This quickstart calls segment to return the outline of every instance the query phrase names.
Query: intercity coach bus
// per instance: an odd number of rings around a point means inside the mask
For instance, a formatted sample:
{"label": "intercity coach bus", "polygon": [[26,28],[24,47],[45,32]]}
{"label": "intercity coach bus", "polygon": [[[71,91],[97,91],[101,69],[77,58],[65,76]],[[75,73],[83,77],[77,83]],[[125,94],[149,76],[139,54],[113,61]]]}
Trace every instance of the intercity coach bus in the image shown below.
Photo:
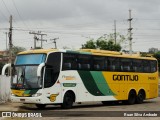
{"label": "intercity coach bus", "polygon": [[[124,101],[130,104],[139,103],[143,103],[144,100],[158,97],[158,71],[157,60],[152,57],[143,57],[125,56],[118,52],[108,51],[103,50],[83,49],[78,51],[49,49],[46,50],[42,49],[37,50],[31,50],[19,53],[16,58],[15,62],[12,66],[13,73],[11,83],[11,100],[14,102],[30,103],[34,104],[39,108],[43,108],[47,105],[54,105],[59,104],[66,109],[71,108],[74,102],[77,103],[93,101],[102,101],[103,104],[107,104],[113,101]],[[3,74],[5,70],[8,67],[4,67]]]}

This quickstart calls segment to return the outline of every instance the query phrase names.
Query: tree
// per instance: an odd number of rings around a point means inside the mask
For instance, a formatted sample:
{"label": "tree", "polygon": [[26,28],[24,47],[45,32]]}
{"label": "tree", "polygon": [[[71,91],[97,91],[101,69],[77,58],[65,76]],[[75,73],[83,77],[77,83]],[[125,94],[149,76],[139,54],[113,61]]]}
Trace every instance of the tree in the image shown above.
{"label": "tree", "polygon": [[18,53],[26,50],[25,48],[17,46],[13,46],[12,48],[12,52],[13,56],[16,56]]}
{"label": "tree", "polygon": [[116,51],[120,51],[122,47],[121,46],[120,44],[124,42],[125,41],[125,37],[122,35],[117,34],[117,39],[118,37],[116,44],[114,43],[115,39],[114,38],[114,34],[111,34],[107,36],[105,35],[104,35],[98,38],[97,40],[91,39],[84,44],[82,45],[82,49],[96,49],[107,50]]}
{"label": "tree", "polygon": [[90,40],[85,43],[87,44],[83,44],[82,46],[83,50],[85,48],[93,49],[96,49],[96,41],[95,43],[93,39]]}
{"label": "tree", "polygon": [[158,52],[156,53],[152,56],[156,58],[158,62],[159,69],[160,71],[160,52]]}
{"label": "tree", "polygon": [[[5,54],[6,55],[0,55],[0,57],[2,60],[0,63],[0,75],[2,70],[2,69],[5,64],[9,61],[9,52],[8,51],[10,50],[7,50]],[[15,57],[18,53],[26,50],[25,48],[17,46],[13,46],[12,49],[12,55],[14,60],[15,58]]]}

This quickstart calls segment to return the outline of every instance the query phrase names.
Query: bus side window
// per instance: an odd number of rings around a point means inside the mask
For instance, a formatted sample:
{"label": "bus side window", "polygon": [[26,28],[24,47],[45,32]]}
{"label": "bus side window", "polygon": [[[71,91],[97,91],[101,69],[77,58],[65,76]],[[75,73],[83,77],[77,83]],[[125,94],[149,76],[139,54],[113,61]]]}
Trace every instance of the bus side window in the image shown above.
{"label": "bus side window", "polygon": [[76,55],[71,53],[63,53],[63,61],[62,70],[76,70],[77,68],[77,62]]}
{"label": "bus side window", "polygon": [[71,69],[71,63],[64,63],[63,69],[67,69],[67,70]]}
{"label": "bus side window", "polygon": [[108,57],[108,68],[109,66],[108,70],[111,71],[120,71],[120,65],[119,58],[113,57]]}
{"label": "bus side window", "polygon": [[50,87],[54,84],[56,80],[54,79],[53,68],[49,67],[46,67],[45,71],[44,82],[44,88]]}
{"label": "bus side window", "polygon": [[121,67],[121,71],[126,72],[130,72],[131,71],[131,67],[132,66],[131,62],[132,64],[131,59],[123,58],[122,58],[120,63]]}
{"label": "bus side window", "polygon": [[155,61],[150,61],[151,65],[151,72],[156,72],[157,70],[157,62]]}
{"label": "bus side window", "polygon": [[89,55],[79,55],[77,56],[78,68],[80,70],[91,70],[91,56]]}
{"label": "bus side window", "polygon": [[137,59],[133,59],[132,64],[133,73],[134,72],[143,72],[143,69],[142,60]]}
{"label": "bus side window", "polygon": [[104,70],[105,66],[105,57],[99,56],[93,56],[93,70],[97,71],[98,70]]}
{"label": "bus side window", "polygon": [[151,72],[150,66],[150,62],[147,60],[143,60],[143,72],[148,72],[146,73]]}
{"label": "bus side window", "polygon": [[100,70],[100,65],[96,64],[95,66],[94,64],[94,70]]}
{"label": "bus side window", "polygon": [[82,68],[85,69],[89,70],[90,68],[90,64],[82,64]]}

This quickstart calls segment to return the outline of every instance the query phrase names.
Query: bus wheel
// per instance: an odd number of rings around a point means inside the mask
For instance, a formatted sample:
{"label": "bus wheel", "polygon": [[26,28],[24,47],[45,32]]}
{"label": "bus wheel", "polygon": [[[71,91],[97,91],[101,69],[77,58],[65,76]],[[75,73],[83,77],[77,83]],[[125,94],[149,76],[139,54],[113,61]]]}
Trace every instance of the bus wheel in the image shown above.
{"label": "bus wheel", "polygon": [[72,107],[74,100],[73,95],[69,92],[68,92],[64,95],[63,102],[61,105],[61,106],[63,109],[67,109],[72,108]]}
{"label": "bus wheel", "polygon": [[36,107],[40,109],[44,109],[46,106],[46,104],[36,104]]}
{"label": "bus wheel", "polygon": [[140,90],[138,93],[136,100],[136,103],[140,104],[144,102],[143,101],[145,98],[145,94],[144,90]]}
{"label": "bus wheel", "polygon": [[132,90],[129,92],[128,99],[127,103],[130,105],[134,104],[136,100],[136,92],[133,90]]}

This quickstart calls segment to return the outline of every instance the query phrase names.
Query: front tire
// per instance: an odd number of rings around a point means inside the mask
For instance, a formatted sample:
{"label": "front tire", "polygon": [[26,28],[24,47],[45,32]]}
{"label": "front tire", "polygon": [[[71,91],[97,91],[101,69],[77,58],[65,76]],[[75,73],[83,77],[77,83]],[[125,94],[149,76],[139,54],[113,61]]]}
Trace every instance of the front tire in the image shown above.
{"label": "front tire", "polygon": [[73,95],[71,93],[67,92],[64,96],[63,103],[62,102],[61,107],[64,109],[68,109],[72,108],[72,107],[74,100]]}
{"label": "front tire", "polygon": [[46,105],[44,104],[36,104],[36,107],[40,109],[45,109]]}

